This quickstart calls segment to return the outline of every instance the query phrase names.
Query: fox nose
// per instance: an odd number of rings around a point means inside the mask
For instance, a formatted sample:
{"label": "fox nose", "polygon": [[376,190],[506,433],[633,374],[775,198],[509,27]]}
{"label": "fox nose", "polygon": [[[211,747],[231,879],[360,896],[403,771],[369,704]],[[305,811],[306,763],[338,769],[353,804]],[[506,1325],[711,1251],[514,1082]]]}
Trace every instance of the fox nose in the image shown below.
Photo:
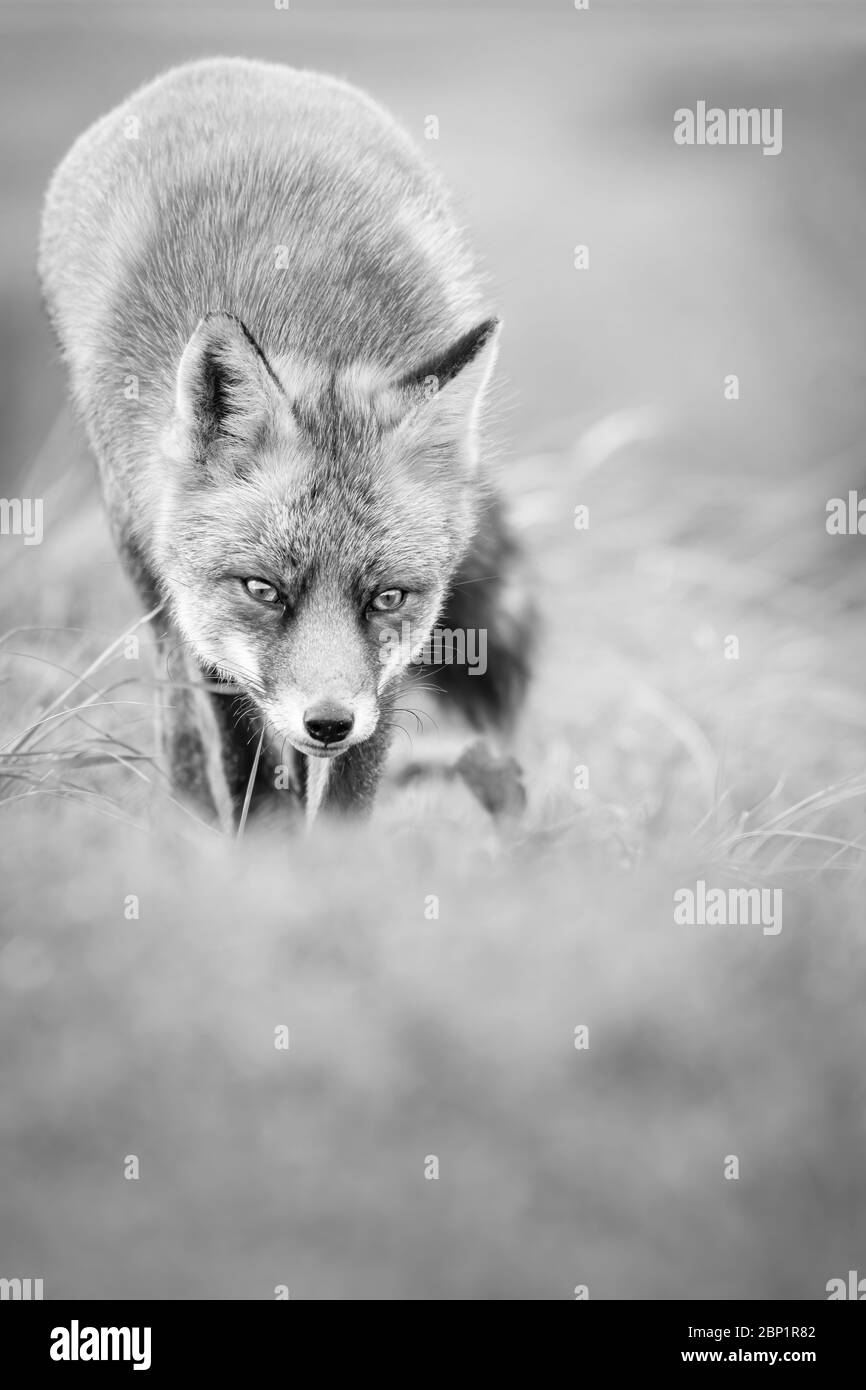
{"label": "fox nose", "polygon": [[311,706],[304,714],[304,726],[312,739],[325,745],[339,742],[348,736],[354,726],[354,717],[347,708],[331,702],[323,701]]}

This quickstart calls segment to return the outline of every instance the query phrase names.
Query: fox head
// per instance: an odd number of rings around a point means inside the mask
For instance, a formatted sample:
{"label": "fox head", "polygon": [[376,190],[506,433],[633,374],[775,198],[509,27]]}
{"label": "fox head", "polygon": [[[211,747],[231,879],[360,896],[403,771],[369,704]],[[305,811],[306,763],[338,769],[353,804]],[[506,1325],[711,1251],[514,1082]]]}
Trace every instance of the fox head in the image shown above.
{"label": "fox head", "polygon": [[199,322],[179,360],[172,422],[162,444],[167,463],[157,540],[159,570],[178,626],[203,668],[231,682],[250,697],[277,736],[309,756],[332,756],[371,736],[404,666],[419,652],[436,620],[454,573],[475,530],[480,493],[478,429],[480,408],[496,354],[499,321],[489,318],[425,360],[391,374],[357,364],[327,371],[279,357],[269,361],[240,319],[212,313]]}

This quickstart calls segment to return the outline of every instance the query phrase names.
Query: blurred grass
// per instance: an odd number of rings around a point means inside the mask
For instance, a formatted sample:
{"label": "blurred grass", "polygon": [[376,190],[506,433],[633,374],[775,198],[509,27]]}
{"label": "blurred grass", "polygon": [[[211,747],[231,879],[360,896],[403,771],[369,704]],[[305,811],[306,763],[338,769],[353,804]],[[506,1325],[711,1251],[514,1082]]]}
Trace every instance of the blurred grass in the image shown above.
{"label": "blurred grass", "polygon": [[[141,11],[137,6],[34,6],[5,10],[0,91],[9,227],[0,266],[0,484],[45,498],[45,543],[0,542],[0,776],[3,789],[0,1068],[6,1093],[0,1186],[0,1273],[45,1277],[47,1295],[265,1297],[282,1281],[299,1297],[567,1297],[579,1281],[596,1297],[821,1297],[827,1279],[863,1264],[862,853],[864,831],[862,539],[826,536],[825,500],[864,484],[863,167],[864,21],[853,11],[596,10],[589,14],[244,12],[220,5]],[[141,616],[108,541],[81,437],[62,405],[62,379],[40,316],[32,273],[40,191],[74,132],[169,61],[222,50],[337,71],[372,89],[420,138],[426,113],[439,114],[442,136],[431,152],[455,188],[484,255],[506,320],[501,473],[534,568],[545,632],[530,704],[515,741],[531,798],[525,822],[506,839],[454,783],[386,789],[373,824],[294,841],[272,829],[229,848],[172,805],[153,755],[157,671],[144,630],[138,662],[116,652],[88,678],[114,704],[53,721],[13,748],[66,686]],[[701,98],[722,105],[784,106],[784,154],[674,148],[671,111]],[[784,886],[784,930],[674,927],[671,893],[698,878]],[[406,724],[416,754],[454,733],[440,712],[422,733]],[[273,1026],[292,1026],[292,1053],[273,1052]],[[741,1155],[741,1183],[721,1180],[724,1154]],[[127,1152],[142,1155],[141,1183],[121,1179]],[[423,1182],[423,1158],[441,1156],[442,1181]],[[573,1028],[591,1025],[590,1053],[573,1051]],[[590,272],[571,268],[576,243],[590,244]],[[740,374],[741,400],[724,401],[722,378]],[[589,766],[590,791],[573,790],[575,765]],[[122,915],[128,893],[141,897],[141,921]],[[573,529],[576,505],[590,507],[589,531]],[[423,917],[427,894],[440,896],[440,920]],[[739,638],[739,661],[723,658],[728,635]]]}
{"label": "blurred grass", "polygon": [[[5,1103],[1,1117],[3,1264],[43,1273],[47,1297],[268,1297],[284,1282],[294,1298],[570,1298],[576,1283],[589,1283],[591,1297],[821,1298],[827,1279],[853,1266],[862,1243],[863,1102],[861,897],[837,894],[829,917],[826,892],[811,887],[789,904],[780,937],[671,927],[669,874],[641,871],[631,881],[574,862],[520,853],[481,872],[462,825],[390,824],[385,857],[364,833],[340,837],[339,874],[326,837],[305,844],[303,872],[285,872],[292,851],[283,840],[197,850],[164,833],[143,845],[117,830],[106,837],[83,819],[71,854],[66,815],[26,822],[60,848],[46,854],[35,833],[25,837],[8,905],[21,928],[0,954]],[[739,1155],[741,1181],[723,1181],[724,1157]],[[140,1181],[123,1181],[125,1155],[139,1155]],[[128,894],[140,896],[140,921],[123,918]],[[276,1026],[290,1027],[290,1051],[274,1050]],[[423,1180],[428,1154],[440,1158],[439,1182]],[[439,920],[425,918],[425,896],[440,894]],[[589,1026],[589,1050],[574,1050],[574,1029]]]}

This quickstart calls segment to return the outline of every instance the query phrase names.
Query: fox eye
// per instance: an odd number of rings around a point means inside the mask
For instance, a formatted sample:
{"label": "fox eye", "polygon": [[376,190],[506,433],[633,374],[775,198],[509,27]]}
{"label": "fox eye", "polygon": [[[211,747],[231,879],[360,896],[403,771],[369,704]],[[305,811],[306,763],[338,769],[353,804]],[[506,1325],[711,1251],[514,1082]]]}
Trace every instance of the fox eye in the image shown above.
{"label": "fox eye", "polygon": [[258,601],[268,604],[275,604],[280,602],[280,596],[278,590],[268,582],[258,578],[246,578],[242,582],[244,588],[249,595]]}
{"label": "fox eye", "polygon": [[393,612],[402,606],[406,598],[406,593],[400,589],[394,588],[382,592],[372,599],[368,609],[376,612]]}

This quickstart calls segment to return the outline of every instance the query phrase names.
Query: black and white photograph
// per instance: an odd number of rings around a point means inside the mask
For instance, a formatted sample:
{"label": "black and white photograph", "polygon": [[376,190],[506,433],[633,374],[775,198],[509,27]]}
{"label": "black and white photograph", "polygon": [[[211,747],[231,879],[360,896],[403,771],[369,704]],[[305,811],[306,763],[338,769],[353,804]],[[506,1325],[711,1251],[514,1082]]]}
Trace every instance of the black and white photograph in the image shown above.
{"label": "black and white photograph", "polygon": [[[40,1302],[62,1304],[22,1352],[24,1367],[107,1360],[159,1375],[184,1369],[159,1342],[159,1304],[343,1301],[574,1301],[582,1338],[617,1304],[607,1335],[629,1342],[627,1305],[684,1305],[664,1361],[825,1362],[848,1319],[788,1305],[866,1300],[866,5],[792,0],[391,0],[3,0],[0,10],[2,201],[0,306],[0,1318],[11,1334]],[[210,1351],[232,1332],[214,1313]],[[289,1310],[261,1326],[284,1338]]]}

